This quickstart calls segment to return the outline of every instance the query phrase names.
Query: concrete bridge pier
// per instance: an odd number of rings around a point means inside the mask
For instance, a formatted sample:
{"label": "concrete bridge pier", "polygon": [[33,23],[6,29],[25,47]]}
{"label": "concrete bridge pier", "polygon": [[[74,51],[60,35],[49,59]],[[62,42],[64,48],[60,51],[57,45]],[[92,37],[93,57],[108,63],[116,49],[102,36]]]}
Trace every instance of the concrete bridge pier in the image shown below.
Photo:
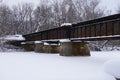
{"label": "concrete bridge pier", "polygon": [[35,46],[33,42],[22,42],[20,46],[21,47],[26,51],[34,51]]}
{"label": "concrete bridge pier", "polygon": [[59,45],[55,44],[49,44],[45,42],[35,42],[36,47],[35,48],[35,52],[42,53],[59,53]]}
{"label": "concrete bridge pier", "polygon": [[34,51],[38,53],[44,53],[43,46],[44,48],[44,43],[40,41],[35,41],[35,50]]}
{"label": "concrete bridge pier", "polygon": [[63,56],[90,56],[90,51],[88,45],[88,43],[86,42],[61,42],[60,45],[61,45],[60,48],[60,55]]}
{"label": "concrete bridge pier", "polygon": [[45,53],[59,53],[59,45],[57,44],[50,44],[48,45],[44,45],[43,49]]}

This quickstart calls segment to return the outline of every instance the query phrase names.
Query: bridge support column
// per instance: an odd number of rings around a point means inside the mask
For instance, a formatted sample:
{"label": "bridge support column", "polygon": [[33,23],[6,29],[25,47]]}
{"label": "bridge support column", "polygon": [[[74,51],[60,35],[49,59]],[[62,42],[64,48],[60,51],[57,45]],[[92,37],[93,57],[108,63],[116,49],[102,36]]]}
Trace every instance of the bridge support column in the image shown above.
{"label": "bridge support column", "polygon": [[43,46],[44,48],[44,43],[42,42],[35,42],[35,52],[40,53],[44,53]]}
{"label": "bridge support column", "polygon": [[43,49],[45,53],[59,53],[59,45],[44,45]]}
{"label": "bridge support column", "polygon": [[48,44],[46,45],[42,42],[36,42],[35,45],[35,52],[42,53],[59,53],[59,45],[55,44],[57,45]]}
{"label": "bridge support column", "polygon": [[90,56],[90,52],[89,48],[87,44],[89,43],[85,42],[61,42],[60,51],[60,55],[63,56]]}
{"label": "bridge support column", "polygon": [[34,43],[22,43],[21,46],[25,51],[34,51],[35,46]]}

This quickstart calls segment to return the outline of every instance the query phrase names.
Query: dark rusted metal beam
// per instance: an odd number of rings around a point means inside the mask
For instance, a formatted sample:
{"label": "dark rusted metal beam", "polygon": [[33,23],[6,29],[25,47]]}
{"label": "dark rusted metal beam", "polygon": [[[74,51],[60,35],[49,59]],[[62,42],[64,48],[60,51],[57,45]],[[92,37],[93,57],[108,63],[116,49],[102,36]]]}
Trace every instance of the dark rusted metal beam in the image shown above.
{"label": "dark rusted metal beam", "polygon": [[[120,35],[119,31],[120,29],[120,14],[116,14],[114,15],[108,16],[92,20],[76,23],[74,23],[70,26],[64,26],[56,28],[43,31],[29,34],[24,35],[22,36],[26,38],[26,41],[30,41],[45,40],[63,39],[67,39],[80,40],[85,41],[100,40],[116,39],[120,39],[119,36],[113,36],[116,35]],[[118,23],[116,26],[115,23],[118,22]]]}

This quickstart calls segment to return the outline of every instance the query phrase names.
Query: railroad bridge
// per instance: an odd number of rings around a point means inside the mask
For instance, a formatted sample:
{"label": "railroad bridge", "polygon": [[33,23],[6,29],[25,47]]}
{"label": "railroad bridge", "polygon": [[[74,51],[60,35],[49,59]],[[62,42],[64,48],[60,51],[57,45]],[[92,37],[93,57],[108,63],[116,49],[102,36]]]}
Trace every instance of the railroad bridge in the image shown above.
{"label": "railroad bridge", "polygon": [[[116,15],[112,15],[96,19],[87,21],[80,22],[78,23],[74,23],[70,25],[63,25],[59,27],[52,29],[47,30],[34,33],[28,34],[23,35],[24,38],[25,36],[26,41],[38,41],[52,43],[58,43],[61,41],[59,40],[67,39],[70,41],[68,42],[61,42],[60,49],[60,54],[63,55],[69,55],[67,56],[74,55],[88,55],[88,56],[90,55],[87,45],[88,43],[85,41],[92,41],[105,40],[109,40],[120,39],[120,14],[114,14]],[[39,44],[40,47],[43,44]],[[40,48],[39,50],[41,50]]]}

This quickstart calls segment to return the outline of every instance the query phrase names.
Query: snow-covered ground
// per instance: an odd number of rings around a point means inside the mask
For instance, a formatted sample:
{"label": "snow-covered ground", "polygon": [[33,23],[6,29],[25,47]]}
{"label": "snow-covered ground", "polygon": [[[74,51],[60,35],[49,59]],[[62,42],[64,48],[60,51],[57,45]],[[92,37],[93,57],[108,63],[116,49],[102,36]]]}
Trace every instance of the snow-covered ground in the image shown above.
{"label": "snow-covered ground", "polygon": [[0,52],[0,80],[115,80],[115,78],[111,75],[110,75],[104,71],[104,65],[107,61],[116,59],[120,59],[120,52],[118,51],[112,51],[110,52],[91,52],[91,56],[89,57],[69,57],[59,56],[59,54],[47,54],[43,53],[25,52]]}

